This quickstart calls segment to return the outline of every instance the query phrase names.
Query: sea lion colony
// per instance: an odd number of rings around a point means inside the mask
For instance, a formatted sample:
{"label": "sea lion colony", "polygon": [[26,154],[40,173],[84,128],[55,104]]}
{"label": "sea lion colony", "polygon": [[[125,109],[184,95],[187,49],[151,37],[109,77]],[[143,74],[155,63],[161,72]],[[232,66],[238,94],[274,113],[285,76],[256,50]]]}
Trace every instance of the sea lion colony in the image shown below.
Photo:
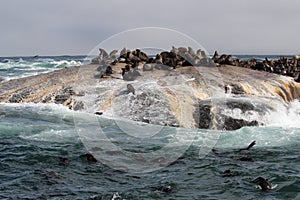
{"label": "sea lion colony", "polygon": [[113,71],[113,66],[119,63],[123,63],[127,64],[122,68],[122,76],[124,80],[131,81],[135,80],[136,77],[141,75],[139,71],[139,66],[142,65],[142,71],[163,70],[169,70],[174,69],[179,67],[190,66],[215,66],[215,63],[208,57],[206,55],[204,51],[198,50],[196,54],[191,47],[187,48],[182,47],[178,48],[172,47],[172,51],[164,51],[157,55],[153,57],[149,56],[144,52],[139,49],[132,51],[128,50],[125,48],[122,49],[119,56],[117,56],[118,50],[114,50],[109,54],[103,49],[99,48],[99,56],[93,59],[92,60],[92,64],[98,64],[101,66],[97,69],[100,71],[100,77],[112,75]]}
{"label": "sea lion colony", "polygon": [[225,65],[231,65],[241,67],[249,68],[255,70],[259,70],[282,75],[289,76],[294,78],[296,82],[300,82],[300,69],[299,71],[300,65],[300,61],[299,63],[300,57],[298,56],[294,56],[293,58],[289,59],[283,56],[282,56],[277,60],[270,60],[266,57],[264,61],[259,61],[255,59],[243,60],[237,59],[239,58],[233,59],[232,55],[228,55],[224,54],[220,56],[219,55],[217,51],[216,50],[212,58],[212,59],[216,64],[220,66]]}
{"label": "sea lion colony", "polygon": [[139,65],[142,64],[142,71],[163,70],[169,70],[187,66],[214,66],[221,67],[225,65],[230,65],[253,69],[254,70],[260,70],[272,73],[293,77],[295,81],[300,82],[300,56],[295,56],[290,59],[283,56],[276,60],[270,60],[266,57],[264,61],[260,61],[255,59],[243,60],[237,58],[233,59],[232,55],[222,54],[220,57],[216,50],[212,58],[209,58],[204,51],[200,49],[195,52],[191,47],[186,48],[182,47],[177,48],[173,46],[171,50],[162,52],[153,57],[149,56],[144,52],[138,49],[132,51],[125,48],[122,49],[119,56],[117,56],[118,50],[114,50],[108,54],[104,49],[99,48],[99,56],[93,59],[92,60],[92,64],[100,64],[99,70],[100,72],[100,77],[107,75],[111,75],[113,72],[113,66],[119,63],[126,63],[125,67],[122,70],[122,76],[124,80],[133,81],[138,76],[140,76],[139,69]]}

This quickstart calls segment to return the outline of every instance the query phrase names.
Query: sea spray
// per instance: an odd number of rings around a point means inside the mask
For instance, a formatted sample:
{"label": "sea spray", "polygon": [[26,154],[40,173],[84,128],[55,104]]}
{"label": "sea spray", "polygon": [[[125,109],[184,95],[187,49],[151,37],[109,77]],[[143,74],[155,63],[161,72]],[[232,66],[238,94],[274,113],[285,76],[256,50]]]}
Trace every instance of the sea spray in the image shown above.
{"label": "sea spray", "polygon": [[6,58],[0,58],[0,77],[6,81],[19,78],[50,72],[54,70],[61,69],[66,67],[79,66],[83,64],[84,60],[84,56],[54,56],[50,57],[40,57],[36,58],[30,57],[24,57],[20,58],[16,57]]}
{"label": "sea spray", "polygon": [[[81,159],[80,155],[86,154],[87,150],[81,143],[74,128],[73,116],[77,116],[87,123],[96,117],[109,139],[124,150],[135,153],[148,153],[162,148],[167,143],[176,140],[186,145],[191,141],[186,137],[173,138],[172,133],[175,128],[168,128],[151,139],[139,139],[128,135],[119,130],[113,121],[121,119],[110,119],[106,117],[69,110],[60,105],[52,104],[31,104],[0,104],[0,152],[0,186],[2,190],[0,197],[4,199],[11,198],[16,199],[29,198],[34,199],[47,194],[67,199],[74,197],[78,198],[87,199],[93,194],[109,199],[117,191],[122,197],[136,199],[153,197],[164,198],[165,194],[151,190],[152,186],[163,185],[171,185],[180,190],[170,193],[174,199],[187,199],[191,197],[199,198],[230,199],[242,198],[242,196],[257,196],[266,195],[258,191],[248,182],[259,176],[263,176],[279,186],[269,193],[277,199],[295,199],[298,194],[299,155],[300,129],[295,127],[281,126],[245,127],[235,131],[223,131],[192,129],[181,129],[187,133],[196,132],[190,147],[179,159],[167,166],[154,172],[134,175],[117,171],[100,162],[94,164]],[[204,141],[203,136],[215,136],[214,134],[220,135],[215,146],[220,151],[231,151],[245,147],[252,141],[256,140],[256,145],[246,155],[253,157],[254,162],[244,162],[236,160],[240,154],[218,156],[214,155],[209,147],[209,141]],[[122,162],[119,151],[105,151],[117,162]],[[236,177],[226,178],[222,177],[222,172],[227,169],[233,171]],[[70,162],[67,166],[58,164],[61,157],[67,158]],[[291,102],[290,111],[297,110],[300,102]],[[95,130],[86,123],[92,134]],[[159,164],[163,157],[154,161]],[[129,121],[126,126],[131,126],[133,122]],[[288,116],[292,118],[291,111]]]}
{"label": "sea spray", "polygon": [[[268,126],[292,126],[299,127],[300,115],[300,103],[297,99],[289,103],[284,102],[279,99],[275,98],[262,98],[264,97],[259,98],[253,97],[239,97],[237,98],[229,98],[224,102],[221,113],[236,119],[241,119],[249,121],[257,120],[261,125]],[[230,102],[234,102],[241,105],[233,108],[227,105]],[[246,104],[251,107],[253,108],[248,108],[245,106]]]}

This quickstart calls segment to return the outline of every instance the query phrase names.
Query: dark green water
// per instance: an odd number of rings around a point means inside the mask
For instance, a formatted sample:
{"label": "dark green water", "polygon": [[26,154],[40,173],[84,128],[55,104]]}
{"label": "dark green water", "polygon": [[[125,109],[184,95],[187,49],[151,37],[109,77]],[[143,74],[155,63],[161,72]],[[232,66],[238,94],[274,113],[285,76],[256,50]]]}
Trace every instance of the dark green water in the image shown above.
{"label": "dark green water", "polygon": [[[128,173],[120,171],[105,165],[100,161],[93,163],[79,156],[88,153],[77,132],[73,119],[74,113],[58,106],[50,105],[15,105],[0,104],[0,199],[295,199],[299,199],[300,183],[300,147],[300,129],[293,127],[265,127],[245,128],[232,132],[221,132],[215,147],[219,152],[231,152],[227,154],[217,155],[210,150],[205,157],[199,157],[201,146],[197,138],[183,155],[170,165],[147,173]],[[131,152],[143,152],[154,151],[161,148],[166,142],[170,142],[169,135],[163,133],[150,141],[143,139],[139,141],[122,133],[118,128],[112,125],[106,125],[106,133],[113,142]],[[270,191],[262,192],[250,181],[259,176],[267,178],[272,185],[277,187]],[[246,146],[255,139],[257,143],[249,152],[233,153],[235,149]],[[234,177],[223,177],[223,172],[229,168],[233,173]],[[237,159],[247,156],[251,157],[254,162],[241,161]],[[69,164],[60,163],[60,157],[68,158]],[[203,134],[214,134],[214,131],[198,131]],[[165,192],[162,188],[171,187],[171,192]]]}

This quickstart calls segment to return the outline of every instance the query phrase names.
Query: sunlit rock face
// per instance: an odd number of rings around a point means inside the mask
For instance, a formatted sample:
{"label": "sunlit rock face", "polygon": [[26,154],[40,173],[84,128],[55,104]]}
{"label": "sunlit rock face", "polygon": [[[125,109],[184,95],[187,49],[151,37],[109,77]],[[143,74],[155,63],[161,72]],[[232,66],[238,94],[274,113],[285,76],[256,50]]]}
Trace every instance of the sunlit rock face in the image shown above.
{"label": "sunlit rock face", "polygon": [[[103,116],[107,116],[166,126],[177,126],[189,128],[218,129],[234,130],[246,126],[252,126],[265,125],[270,112],[276,111],[278,104],[286,105],[294,99],[298,99],[300,95],[300,85],[291,78],[270,73],[232,66],[213,67],[187,66],[174,69],[167,69],[153,67],[151,71],[143,71],[143,65],[138,66],[138,74],[133,81],[124,81],[121,74],[124,63],[118,63],[112,67],[113,75],[99,77],[99,65],[87,65],[59,70],[49,73],[0,83],[0,101],[10,103],[37,102],[62,104],[74,110],[92,113],[99,111],[103,112]],[[128,91],[127,86],[128,82],[135,88],[135,94]]]}

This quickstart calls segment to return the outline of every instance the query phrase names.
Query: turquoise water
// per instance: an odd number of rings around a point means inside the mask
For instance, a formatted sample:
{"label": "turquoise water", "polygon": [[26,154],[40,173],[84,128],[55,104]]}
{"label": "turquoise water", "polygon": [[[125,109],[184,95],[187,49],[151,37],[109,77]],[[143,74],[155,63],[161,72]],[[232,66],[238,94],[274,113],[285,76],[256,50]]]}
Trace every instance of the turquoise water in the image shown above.
{"label": "turquoise water", "polygon": [[5,81],[13,79],[35,75],[42,73],[44,73],[63,68],[68,67],[82,65],[86,56],[41,56],[37,57],[0,57],[0,81]]}
{"label": "turquoise water", "polygon": [[[0,104],[0,199],[139,199],[276,199],[299,199],[300,183],[299,171],[300,167],[300,128],[294,127],[247,127],[231,132],[198,130],[199,134],[212,134],[217,133],[215,148],[220,152],[229,152],[231,153],[218,155],[209,150],[205,157],[199,157],[203,147],[196,134],[193,144],[176,161],[165,167],[148,173],[127,173],[113,168],[100,162],[92,163],[79,156],[87,153],[86,147],[82,142],[74,121],[74,117],[80,117],[84,114],[67,110],[59,105],[25,104]],[[146,152],[158,150],[164,144],[173,141],[163,132],[155,137],[156,142],[150,139],[137,139],[124,134],[116,124],[111,123],[105,127],[105,134],[116,144],[131,152]],[[262,192],[250,181],[259,176],[267,178],[271,184],[278,187],[268,192]],[[232,153],[235,149],[246,147],[253,139],[258,143],[250,151],[241,153]],[[236,175],[232,177],[223,177],[223,172],[228,168]],[[237,159],[247,156],[253,158],[254,162],[241,161]],[[60,156],[69,159],[69,164],[65,165],[60,162]],[[172,187],[172,192],[162,192],[160,187]],[[88,115],[84,119],[92,119],[96,116]],[[84,125],[89,130],[90,124]],[[105,119],[99,118],[101,124]]]}
{"label": "turquoise water", "polygon": [[[214,131],[156,127],[148,126],[150,130],[158,128],[157,134],[148,138],[140,138],[124,133],[127,127],[133,127],[132,123],[126,122],[122,123],[117,120],[68,110],[62,106],[51,104],[0,104],[0,199],[296,199],[300,199],[300,137],[299,114],[300,102],[294,101],[288,113],[283,108],[279,115],[272,113],[275,122],[263,127],[245,127],[236,131]],[[34,60],[40,58],[1,58],[0,71],[1,77],[5,80],[46,72],[56,69],[81,64],[85,61],[83,57],[52,57],[42,58],[42,62]],[[88,161],[82,156],[92,150],[84,137],[99,134],[106,136],[94,141],[97,146],[95,157],[99,160],[95,163]],[[260,176],[267,178],[274,187],[272,191],[262,192],[251,181]],[[167,144],[175,144],[169,150],[168,154],[155,158],[150,162],[142,155],[162,150]],[[236,152],[235,150],[245,147],[255,139],[256,145],[248,151]],[[124,158],[124,152],[132,152],[133,158],[131,163]],[[233,173],[234,177],[223,177],[224,173],[229,168]],[[107,144],[113,144],[122,150],[107,149]],[[251,157],[254,161],[240,161],[240,157]],[[60,157],[68,159],[69,163],[62,163]],[[179,152],[178,158],[171,160],[172,156]],[[219,154],[212,152],[212,147],[218,150]],[[139,171],[139,166],[145,167],[144,171]],[[138,168],[130,171],[131,166]],[[54,65],[55,62],[66,64]],[[38,62],[43,66],[40,70]],[[165,188],[172,188],[168,192]]]}

